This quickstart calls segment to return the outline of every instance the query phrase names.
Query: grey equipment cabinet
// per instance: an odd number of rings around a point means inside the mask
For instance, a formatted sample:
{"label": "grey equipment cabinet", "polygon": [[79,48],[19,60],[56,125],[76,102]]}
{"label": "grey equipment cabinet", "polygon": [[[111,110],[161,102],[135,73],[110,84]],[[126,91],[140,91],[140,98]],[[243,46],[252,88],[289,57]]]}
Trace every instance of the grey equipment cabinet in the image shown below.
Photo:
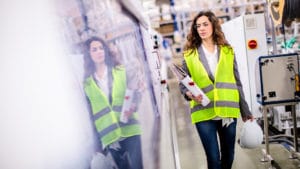
{"label": "grey equipment cabinet", "polygon": [[289,54],[283,54],[264,56],[260,56],[257,60],[255,66],[255,74],[257,98],[257,102],[262,105],[261,108],[263,114],[264,128],[265,149],[263,151],[264,156],[262,160],[260,160],[264,162],[269,161],[272,167],[275,162],[270,154],[269,141],[269,134],[268,130],[269,126],[268,109],[269,107],[287,105],[291,105],[291,113],[293,124],[293,147],[289,148],[296,150],[291,152],[291,157],[295,158],[298,151],[298,141],[296,112],[295,108],[296,103],[300,101],[299,98],[299,61],[297,53],[291,53]]}
{"label": "grey equipment cabinet", "polygon": [[288,54],[279,54],[275,55],[263,56],[258,57],[256,64],[255,72],[256,76],[256,87],[257,95],[256,95],[258,103],[262,105],[267,105],[287,103],[300,102],[298,95],[297,97],[299,91],[296,91],[296,86],[298,86],[297,80],[299,72],[299,57],[297,53],[292,53]]}

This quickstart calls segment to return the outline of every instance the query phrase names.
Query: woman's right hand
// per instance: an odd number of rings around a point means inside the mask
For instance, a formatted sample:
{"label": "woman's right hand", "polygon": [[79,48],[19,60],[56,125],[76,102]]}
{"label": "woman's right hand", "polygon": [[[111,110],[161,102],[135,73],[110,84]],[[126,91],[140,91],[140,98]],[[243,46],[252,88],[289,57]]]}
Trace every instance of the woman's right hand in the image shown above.
{"label": "woman's right hand", "polygon": [[189,91],[187,91],[186,94],[189,98],[201,104],[201,103],[203,99],[202,95],[195,96]]}
{"label": "woman's right hand", "polygon": [[248,120],[252,121],[251,122],[255,119],[253,115],[248,115],[244,117],[242,117],[243,122],[246,122]]}

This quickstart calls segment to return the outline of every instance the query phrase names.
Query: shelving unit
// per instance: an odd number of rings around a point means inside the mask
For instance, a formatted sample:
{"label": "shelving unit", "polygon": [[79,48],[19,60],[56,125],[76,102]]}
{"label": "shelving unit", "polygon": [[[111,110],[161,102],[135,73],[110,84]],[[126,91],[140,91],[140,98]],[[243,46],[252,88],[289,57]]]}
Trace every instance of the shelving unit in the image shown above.
{"label": "shelving unit", "polygon": [[[176,16],[176,21],[179,32],[182,38],[180,39],[185,39],[186,35],[189,30],[191,22],[194,16],[200,11],[209,9],[216,13],[217,16],[224,22],[243,14],[262,13],[265,11],[265,6],[266,2],[263,0],[250,1],[244,2],[240,1],[239,3],[235,2],[236,3],[230,3],[233,1],[224,1],[219,1],[219,4],[212,7],[200,5],[199,4],[196,6],[202,6],[199,8],[185,8],[175,7],[174,12]],[[165,38],[170,38],[174,40],[174,25],[175,21],[171,19],[167,20],[162,19],[167,15],[171,15],[171,7],[170,10],[166,12],[164,9],[164,11],[156,9],[155,14],[150,17],[152,27],[157,31]],[[155,8],[161,8],[160,6]],[[171,16],[166,18],[172,18]],[[160,13],[156,12],[159,11]]]}
{"label": "shelving unit", "polygon": [[[241,15],[246,14],[263,13],[265,9],[265,6],[266,2],[261,0],[256,0],[258,1],[251,1],[239,4],[220,3],[220,5],[213,6],[210,10],[212,10],[216,15],[216,16],[220,18],[222,22],[225,22],[230,20]],[[183,36],[185,37],[187,32],[189,31],[191,21],[198,12],[199,11],[203,10],[207,10],[208,9],[201,8],[200,9],[196,9],[193,11],[180,11],[177,13],[181,13],[181,19],[183,28]]]}
{"label": "shelving unit", "polygon": [[163,37],[171,37],[173,36],[174,28],[174,21],[172,20],[163,20],[159,21],[159,26],[155,28],[155,30],[162,34]]}

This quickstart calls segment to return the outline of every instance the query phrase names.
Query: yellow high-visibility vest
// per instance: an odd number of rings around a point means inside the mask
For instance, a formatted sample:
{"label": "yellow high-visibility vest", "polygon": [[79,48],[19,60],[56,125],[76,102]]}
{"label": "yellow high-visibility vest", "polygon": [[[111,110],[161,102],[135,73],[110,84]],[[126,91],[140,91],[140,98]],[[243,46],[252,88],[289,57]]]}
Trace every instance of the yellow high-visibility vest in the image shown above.
{"label": "yellow high-visibility vest", "polygon": [[84,89],[87,96],[90,102],[93,115],[94,124],[95,124],[98,134],[103,146],[104,147],[120,139],[120,138],[124,138],[132,136],[141,134],[141,128],[138,122],[138,114],[135,112],[131,117],[127,123],[120,122],[120,116],[124,99],[126,87],[126,74],[124,68],[116,68],[112,70],[113,77],[112,92],[112,102],[110,105],[109,100],[101,89],[97,85],[93,77],[91,76],[87,78],[84,84]]}
{"label": "yellow high-visibility vest", "polygon": [[226,46],[222,46],[220,50],[220,55],[218,63],[216,69],[214,77],[215,77],[214,82],[210,79],[208,74],[205,68],[199,59],[198,50],[189,50],[184,52],[184,58],[188,69],[191,75],[192,80],[203,90],[211,101],[208,105],[204,107],[200,104],[194,101],[190,101],[191,115],[192,122],[195,123],[202,121],[209,120],[215,118],[216,116],[221,117],[230,117],[237,118],[240,116],[239,99],[239,95],[234,74],[234,54],[232,49]]}

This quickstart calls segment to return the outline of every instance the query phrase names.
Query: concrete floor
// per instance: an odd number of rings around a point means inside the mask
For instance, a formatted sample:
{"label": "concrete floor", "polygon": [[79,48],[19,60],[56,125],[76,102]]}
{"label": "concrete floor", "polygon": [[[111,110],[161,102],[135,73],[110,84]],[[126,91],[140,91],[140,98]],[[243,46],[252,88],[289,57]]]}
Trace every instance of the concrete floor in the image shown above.
{"label": "concrete floor", "polygon": [[[192,125],[190,121],[190,117],[188,108],[188,104],[181,95],[178,90],[178,85],[176,80],[170,80],[169,85],[170,112],[171,125],[173,134],[171,137],[173,137],[173,143],[175,143],[173,148],[174,154],[173,158],[175,161],[174,165],[164,166],[164,160],[162,160],[162,167],[168,169],[207,169],[206,159],[202,145],[194,125]],[[232,169],[267,169],[272,168],[270,162],[260,162],[263,157],[262,150],[266,146],[262,144],[261,148],[253,149],[243,149],[236,143],[236,151],[234,164]],[[289,159],[290,153],[282,145],[273,143],[275,144],[270,144],[270,154],[274,160],[277,165],[272,165],[278,169],[298,169],[300,164],[298,159]],[[241,126],[243,122],[240,120],[238,120],[237,135],[238,137]]]}

